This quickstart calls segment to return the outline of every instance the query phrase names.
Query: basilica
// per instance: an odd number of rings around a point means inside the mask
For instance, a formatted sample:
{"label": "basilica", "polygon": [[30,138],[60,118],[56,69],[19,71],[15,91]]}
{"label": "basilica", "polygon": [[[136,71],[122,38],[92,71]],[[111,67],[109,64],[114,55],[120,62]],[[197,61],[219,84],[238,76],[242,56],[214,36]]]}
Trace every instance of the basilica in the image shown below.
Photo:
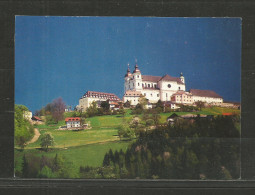
{"label": "basilica", "polygon": [[135,105],[139,103],[139,99],[141,95],[145,97],[151,103],[156,103],[159,99],[163,102],[171,102],[181,104],[193,104],[197,101],[202,101],[211,104],[217,105],[222,103],[223,101],[222,97],[217,94],[213,91],[209,90],[204,90],[192,89],[188,92],[186,92],[185,79],[181,72],[179,77],[173,77],[169,75],[160,76],[142,75],[136,62],[134,70],[133,70],[132,74],[129,68],[129,66],[125,75],[124,87],[124,91],[123,102],[130,101],[131,105]]}

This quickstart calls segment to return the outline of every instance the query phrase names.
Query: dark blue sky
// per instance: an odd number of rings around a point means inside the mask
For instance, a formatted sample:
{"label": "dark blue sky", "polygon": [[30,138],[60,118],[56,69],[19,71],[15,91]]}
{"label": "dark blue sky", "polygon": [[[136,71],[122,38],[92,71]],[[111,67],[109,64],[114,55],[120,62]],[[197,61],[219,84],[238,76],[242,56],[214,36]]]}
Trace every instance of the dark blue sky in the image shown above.
{"label": "dark blue sky", "polygon": [[76,106],[80,97],[88,90],[114,93],[122,99],[123,93],[124,77],[127,67],[127,63],[130,63],[131,71],[133,70],[136,58],[142,74],[160,76],[167,74],[177,77],[182,71],[186,80],[186,89],[208,89],[213,90],[222,96],[225,100],[240,101],[241,39],[241,18],[166,18],[144,17],[66,17],[16,16],[15,35],[15,103],[25,105],[33,112],[55,99],[61,96],[67,105]]}

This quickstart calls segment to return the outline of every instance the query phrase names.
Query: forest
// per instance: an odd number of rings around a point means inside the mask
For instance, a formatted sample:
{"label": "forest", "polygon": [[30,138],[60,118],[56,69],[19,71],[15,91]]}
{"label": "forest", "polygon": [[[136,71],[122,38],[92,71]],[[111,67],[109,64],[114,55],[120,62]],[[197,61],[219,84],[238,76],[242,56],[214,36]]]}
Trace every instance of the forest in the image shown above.
{"label": "forest", "polygon": [[212,119],[196,117],[195,121],[180,120],[173,125],[169,125],[166,127],[159,127],[152,131],[141,132],[137,140],[126,152],[109,150],[105,155],[102,167],[95,168],[89,167],[80,167],[81,178],[123,178],[158,179],[235,179],[239,178],[240,162],[240,133],[234,124],[239,120],[239,116],[218,116]]}

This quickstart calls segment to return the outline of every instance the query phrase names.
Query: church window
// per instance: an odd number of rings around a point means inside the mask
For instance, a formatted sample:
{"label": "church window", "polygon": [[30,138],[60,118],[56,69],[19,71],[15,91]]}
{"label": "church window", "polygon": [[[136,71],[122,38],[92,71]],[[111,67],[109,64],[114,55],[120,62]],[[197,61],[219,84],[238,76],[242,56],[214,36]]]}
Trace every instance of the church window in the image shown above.
{"label": "church window", "polygon": [[137,78],[139,78],[139,75],[137,75]]}
{"label": "church window", "polygon": [[155,83],[154,88],[156,88],[156,84]]}
{"label": "church window", "polygon": [[142,84],[142,87],[144,87],[144,84]]}
{"label": "church window", "polygon": [[133,85],[134,87],[134,82]]}
{"label": "church window", "polygon": [[139,87],[139,82],[138,85]]}
{"label": "church window", "polygon": [[149,89],[150,88],[150,84],[148,84]]}
{"label": "church window", "polygon": [[152,98],[152,93],[151,96]]}
{"label": "church window", "polygon": [[157,97],[159,97],[159,94],[157,94]]}
{"label": "church window", "polygon": [[168,84],[168,88],[171,88],[171,86],[172,85]]}
{"label": "church window", "polygon": [[180,91],[180,86],[179,89]]}
{"label": "church window", "polygon": [[146,96],[146,93],[144,93],[144,96]]}

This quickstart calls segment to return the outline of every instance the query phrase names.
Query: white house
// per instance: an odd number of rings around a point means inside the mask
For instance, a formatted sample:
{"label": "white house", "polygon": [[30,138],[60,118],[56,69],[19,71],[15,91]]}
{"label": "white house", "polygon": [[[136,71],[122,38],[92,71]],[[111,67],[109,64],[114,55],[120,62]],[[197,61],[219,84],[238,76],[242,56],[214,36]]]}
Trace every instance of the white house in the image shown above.
{"label": "white house", "polygon": [[81,119],[78,117],[69,117],[65,119],[66,124],[67,128],[69,128],[80,127],[81,125]]}
{"label": "white house", "polygon": [[32,112],[30,111],[24,111],[23,114],[23,118],[29,120],[33,119],[32,118]]}
{"label": "white house", "polygon": [[98,92],[92,91],[88,91],[80,98],[79,103],[79,105],[77,105],[77,109],[79,110],[86,111],[87,108],[91,105],[93,101],[95,102],[100,101],[104,101],[109,100],[110,105],[113,102],[119,102],[120,100],[115,94],[111,93]]}

